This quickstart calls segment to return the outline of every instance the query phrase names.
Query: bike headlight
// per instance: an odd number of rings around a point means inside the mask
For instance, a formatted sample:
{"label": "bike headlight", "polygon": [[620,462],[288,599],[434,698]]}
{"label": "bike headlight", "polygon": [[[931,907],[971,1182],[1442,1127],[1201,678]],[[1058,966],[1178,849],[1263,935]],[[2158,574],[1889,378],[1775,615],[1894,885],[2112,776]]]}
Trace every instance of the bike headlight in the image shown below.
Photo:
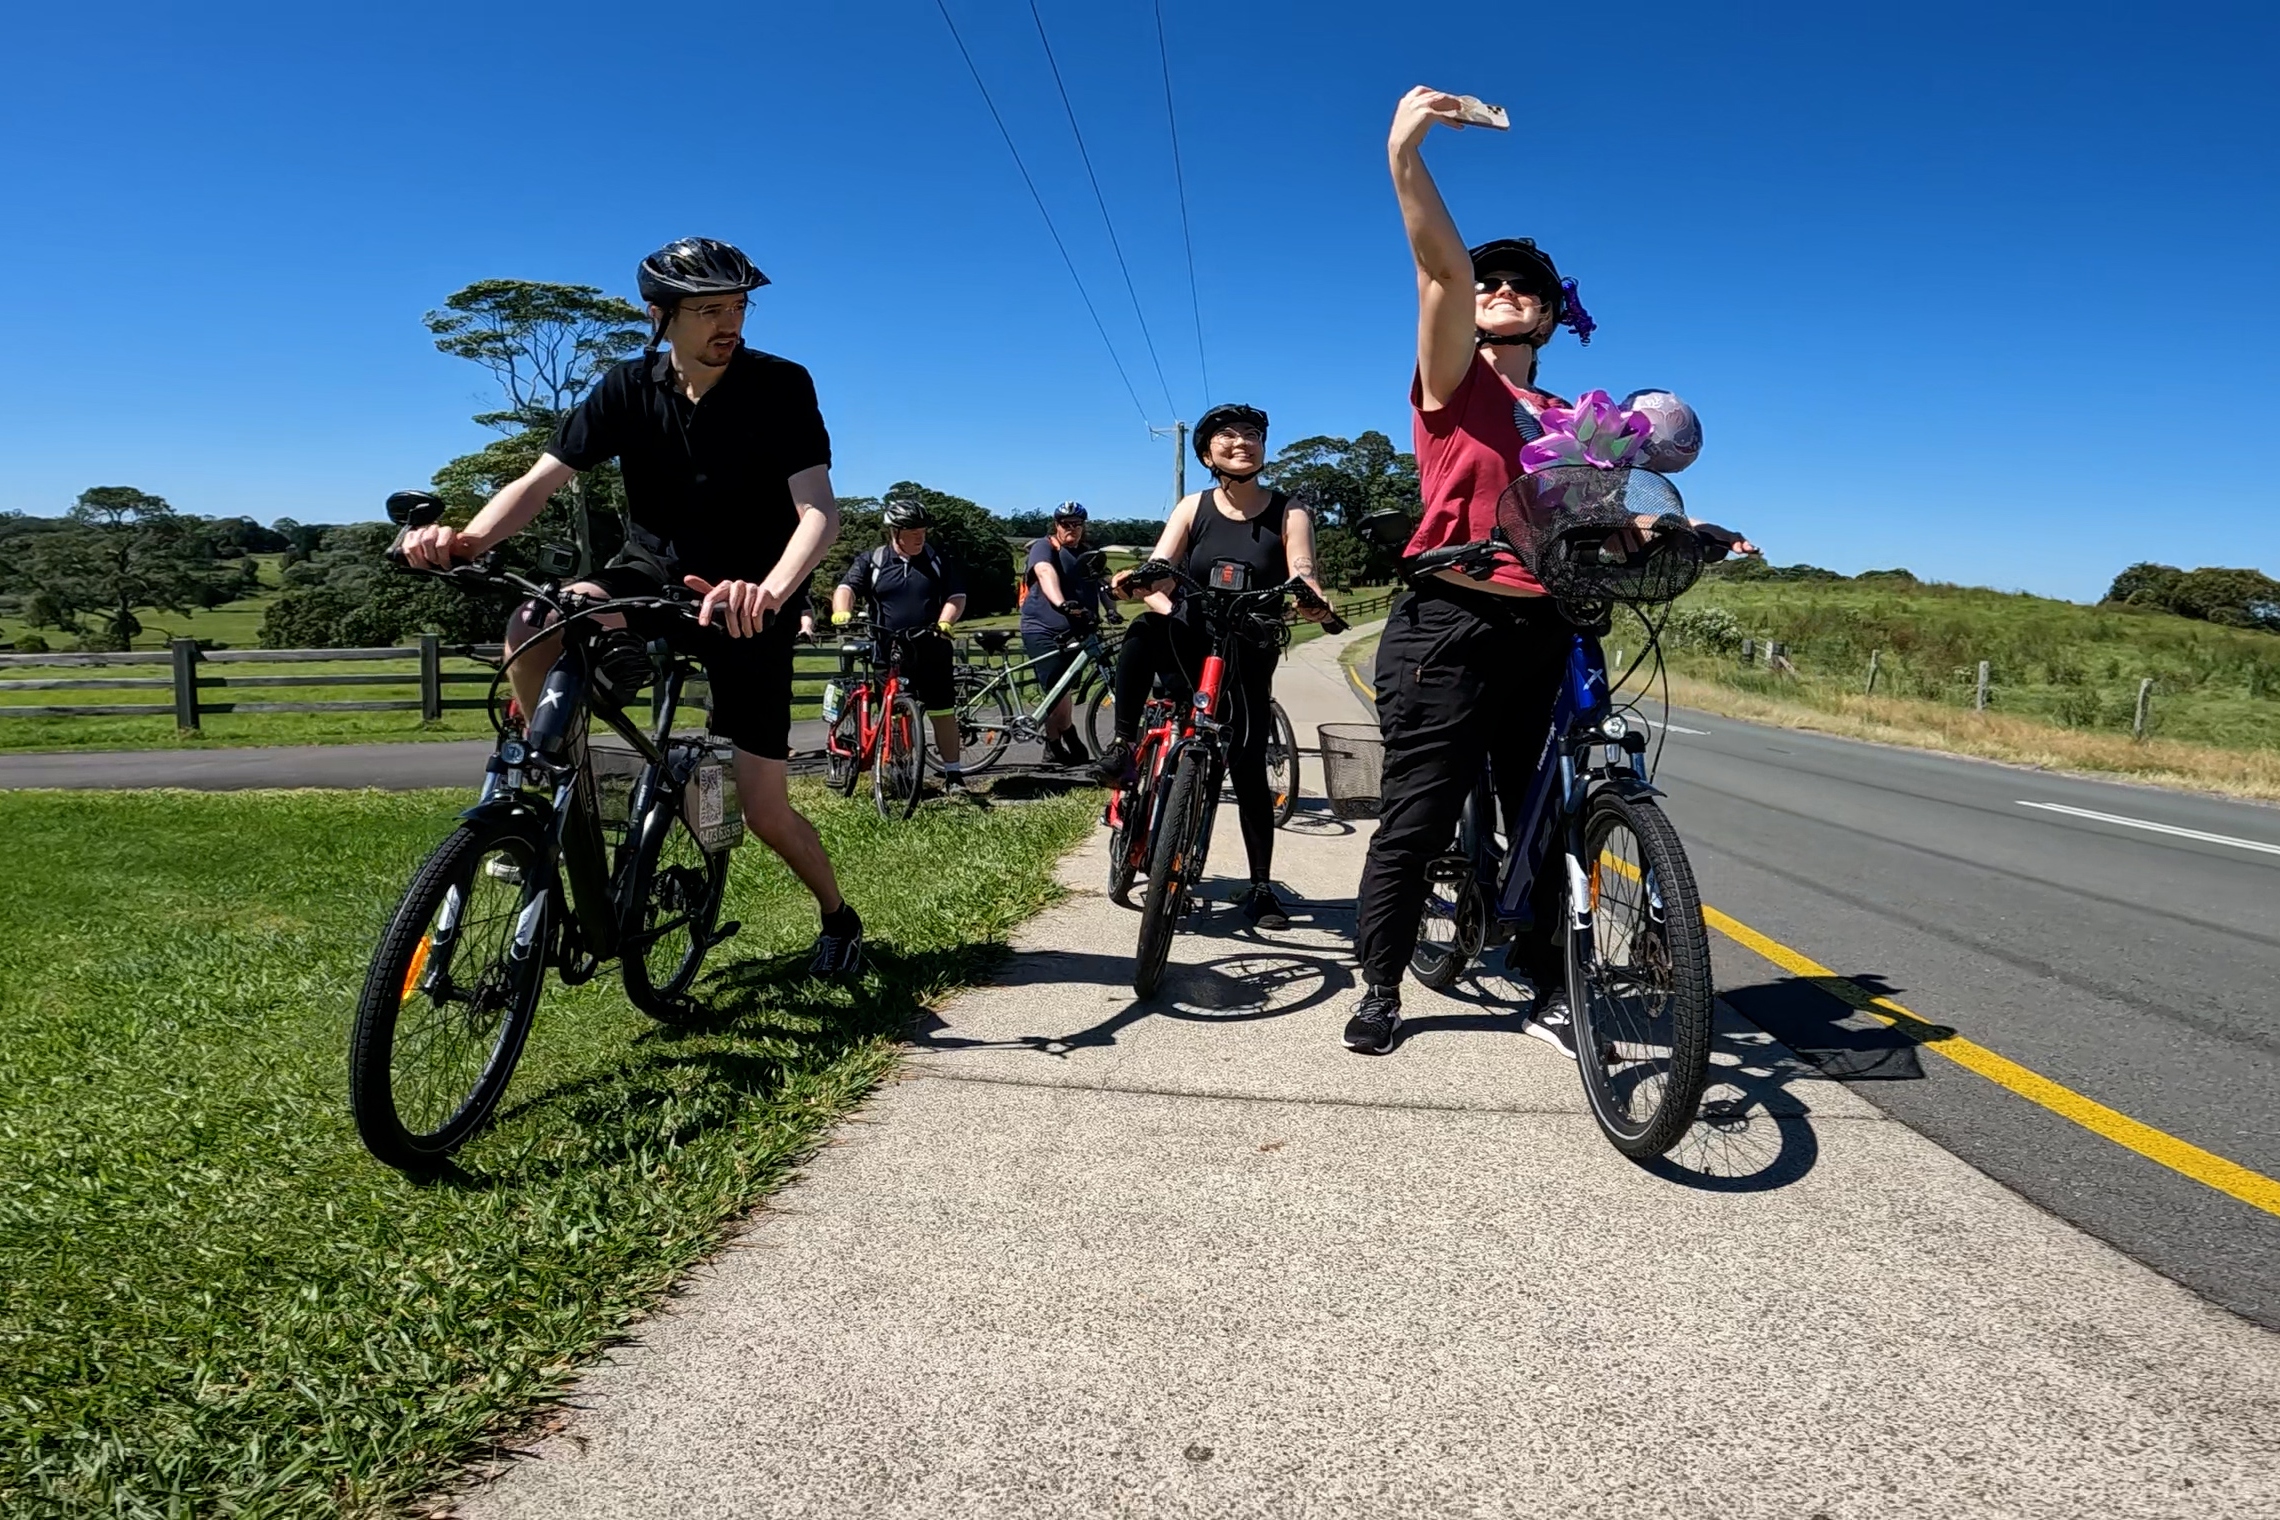
{"label": "bike headlight", "polygon": [[1602,731],[1608,739],[1618,741],[1624,738],[1630,730],[1627,723],[1620,715],[1611,715],[1602,722]]}

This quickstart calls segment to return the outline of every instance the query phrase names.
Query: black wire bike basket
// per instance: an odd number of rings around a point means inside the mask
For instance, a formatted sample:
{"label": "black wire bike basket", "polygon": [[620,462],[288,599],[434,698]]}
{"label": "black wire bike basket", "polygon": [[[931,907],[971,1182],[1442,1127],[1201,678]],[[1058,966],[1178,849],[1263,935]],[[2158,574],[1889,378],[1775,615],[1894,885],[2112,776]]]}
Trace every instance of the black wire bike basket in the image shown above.
{"label": "black wire bike basket", "polygon": [[1703,566],[1702,546],[1686,517],[1680,493],[1666,477],[1642,468],[1559,465],[1517,477],[1498,500],[1498,523],[1546,592],[1564,605],[1588,608],[1653,605],[1673,601],[1695,583]]}

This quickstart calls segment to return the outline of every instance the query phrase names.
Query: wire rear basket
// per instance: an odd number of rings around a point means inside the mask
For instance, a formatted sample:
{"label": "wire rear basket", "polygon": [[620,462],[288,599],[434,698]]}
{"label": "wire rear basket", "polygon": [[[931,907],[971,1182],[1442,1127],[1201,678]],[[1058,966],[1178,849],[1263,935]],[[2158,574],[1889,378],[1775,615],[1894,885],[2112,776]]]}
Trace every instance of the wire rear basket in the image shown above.
{"label": "wire rear basket", "polygon": [[1670,602],[1690,588],[1702,570],[1702,547],[1685,516],[1683,499],[1669,479],[1646,469],[1554,466],[1516,478],[1498,501],[1498,523],[1547,593],[1566,604],[1639,606]]}
{"label": "wire rear basket", "polygon": [[1318,741],[1324,775],[1324,787],[1333,815],[1344,820],[1374,819],[1379,815],[1382,787],[1384,740],[1376,724],[1327,724],[1318,726]]}

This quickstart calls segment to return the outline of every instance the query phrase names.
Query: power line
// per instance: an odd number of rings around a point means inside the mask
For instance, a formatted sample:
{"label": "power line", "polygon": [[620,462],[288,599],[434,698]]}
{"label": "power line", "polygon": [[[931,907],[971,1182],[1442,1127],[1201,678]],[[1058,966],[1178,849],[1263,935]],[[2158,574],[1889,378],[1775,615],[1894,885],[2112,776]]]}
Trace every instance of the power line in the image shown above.
{"label": "power line", "polygon": [[1100,185],[1092,165],[1067,91],[1045,32],[1036,0],[1029,0],[1029,7],[1074,136],[1114,251],[1149,353],[1169,408],[1177,411],[1153,343],[1121,245],[1116,235]]}
{"label": "power line", "polygon": [[1115,368],[1144,424],[1148,423],[1148,415],[1120,359],[1063,241],[992,97],[943,0],[936,0],[937,6],[1002,137],[1065,264]]}
{"label": "power line", "polygon": [[1173,103],[1172,85],[1169,70],[1161,0],[1155,0],[1155,16],[1171,146],[1171,152],[1179,201],[1197,346],[1206,405],[1210,404],[1212,393],[1208,377],[1208,363],[1205,353],[1188,208]]}

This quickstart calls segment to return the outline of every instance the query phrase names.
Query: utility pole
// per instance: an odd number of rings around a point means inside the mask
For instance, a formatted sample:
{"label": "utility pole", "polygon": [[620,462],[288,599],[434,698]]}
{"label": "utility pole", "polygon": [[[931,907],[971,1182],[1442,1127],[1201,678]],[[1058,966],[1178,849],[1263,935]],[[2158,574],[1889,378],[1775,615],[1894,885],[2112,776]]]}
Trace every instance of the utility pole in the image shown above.
{"label": "utility pole", "polygon": [[1151,426],[1149,430],[1154,437],[1173,436],[1175,445],[1174,462],[1174,492],[1172,500],[1174,506],[1185,497],[1185,461],[1187,452],[1186,441],[1189,426],[1184,421],[1176,420],[1169,428],[1160,428]]}

